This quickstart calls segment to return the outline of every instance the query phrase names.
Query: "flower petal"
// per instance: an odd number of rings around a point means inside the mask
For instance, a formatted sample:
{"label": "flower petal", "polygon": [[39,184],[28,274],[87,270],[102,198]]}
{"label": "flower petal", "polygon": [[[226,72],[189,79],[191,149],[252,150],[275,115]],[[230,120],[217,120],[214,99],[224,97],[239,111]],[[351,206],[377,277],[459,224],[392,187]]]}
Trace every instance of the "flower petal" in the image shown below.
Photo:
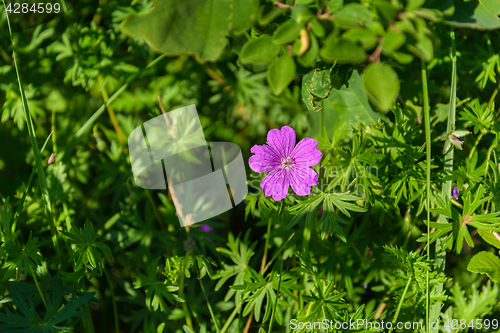
{"label": "flower petal", "polygon": [[313,169],[298,165],[294,165],[290,170],[290,183],[292,188],[295,193],[301,196],[309,195],[311,191],[311,186],[317,186],[318,177],[317,173]]}
{"label": "flower petal", "polygon": [[313,139],[309,138],[303,138],[297,145],[294,149],[291,155],[294,164],[304,166],[313,166],[320,162],[322,155],[321,151],[317,150],[317,141]]}
{"label": "flower petal", "polygon": [[261,183],[261,187],[263,190],[266,197],[272,195],[274,200],[279,201],[285,198],[288,192],[290,181],[289,172],[285,169],[279,168],[266,175]]}
{"label": "flower petal", "polygon": [[281,164],[281,159],[275,149],[267,145],[255,145],[251,148],[251,152],[255,154],[249,158],[249,165],[252,170],[259,173],[266,172],[276,169]]}
{"label": "flower petal", "polygon": [[291,127],[287,126],[282,126],[281,130],[273,129],[268,132],[267,139],[268,144],[272,147],[279,153],[281,158],[286,158],[290,156],[294,148],[296,140],[295,132]]}

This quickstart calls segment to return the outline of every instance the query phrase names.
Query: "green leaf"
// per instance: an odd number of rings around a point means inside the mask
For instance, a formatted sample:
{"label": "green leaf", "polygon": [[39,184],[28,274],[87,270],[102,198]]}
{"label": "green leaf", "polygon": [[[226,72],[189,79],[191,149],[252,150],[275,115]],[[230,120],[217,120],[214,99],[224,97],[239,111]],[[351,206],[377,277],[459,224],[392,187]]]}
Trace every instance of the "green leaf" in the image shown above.
{"label": "green leaf", "polygon": [[341,40],[336,42],[326,45],[320,50],[320,55],[323,60],[331,62],[348,63],[356,64],[361,62],[366,59],[366,54],[363,48],[359,45],[355,43],[348,40]]}
{"label": "green leaf", "polygon": [[346,32],[342,35],[342,38],[349,40],[353,42],[359,42],[365,50],[371,49],[376,46],[377,41],[377,37],[373,31],[369,29],[358,28],[356,29],[351,29]]}
{"label": "green leaf", "polygon": [[[361,123],[369,125],[374,124],[380,117],[380,113],[373,111],[362,83],[364,78],[356,71],[354,71],[346,86],[339,90],[332,89],[328,98],[324,100],[324,124],[334,124],[338,122],[346,116],[346,122],[353,125]],[[321,114],[317,113],[309,113],[311,128],[307,136],[313,137],[319,136],[321,132]],[[330,138],[332,134],[332,126],[328,126],[327,131]]]}
{"label": "green leaf", "polygon": [[348,81],[352,74],[352,66],[348,65],[339,65],[341,64],[329,65],[321,64],[319,68],[314,69],[305,75],[302,80],[302,94],[303,100],[309,110],[317,112],[322,110],[322,106],[315,104],[321,100],[319,99],[324,99],[328,97],[332,88],[339,89],[343,86],[348,86]]}
{"label": "green leaf", "polygon": [[194,55],[201,61],[214,61],[218,59],[227,43],[226,34],[231,30],[241,31],[250,27],[258,11],[258,0],[221,0],[210,2],[194,0],[179,1],[175,0],[155,0],[153,9],[143,14],[133,14],[124,19],[121,25],[122,32],[132,37],[144,38],[155,51],[169,55],[181,55],[185,54]]}
{"label": "green leaf", "polygon": [[493,246],[500,249],[500,241],[492,232],[485,229],[479,228],[477,229],[479,234],[483,239],[484,241]]}
{"label": "green leaf", "polygon": [[325,36],[325,30],[321,24],[318,19],[314,19],[310,22],[311,24],[311,29],[312,31],[317,37],[322,38]]}
{"label": "green leaf", "polygon": [[487,274],[490,279],[496,283],[500,283],[500,259],[496,256],[490,252],[482,251],[477,254],[471,259],[467,268],[471,272],[485,274]]}
{"label": "green leaf", "polygon": [[382,24],[385,25],[394,20],[398,11],[389,1],[379,0],[375,0],[377,1],[374,1],[375,8],[377,9],[377,12]]}
{"label": "green leaf", "polygon": [[399,93],[400,85],[399,79],[395,71],[389,65],[380,63],[372,63],[366,68],[364,73],[363,84],[371,103],[375,105],[382,112],[387,113],[394,103]]}
{"label": "green leaf", "polygon": [[[257,243],[255,242],[249,245],[249,233],[247,232],[241,243],[239,238],[235,239],[233,235],[229,232],[227,245],[229,249],[223,248],[217,248],[218,252],[231,259],[235,265],[231,265],[223,264],[223,269],[217,272],[213,277],[213,279],[219,279],[214,289],[217,291],[223,286],[228,279],[235,277],[232,285],[239,285],[244,284],[250,273],[249,261],[254,254],[254,249]],[[237,304],[241,301],[243,293],[232,289],[229,289],[224,299],[227,303],[235,294],[235,303]]]}
{"label": "green leaf", "polygon": [[243,47],[241,52],[240,57],[241,62],[246,63],[264,64],[273,61],[278,55],[280,47],[273,42],[273,38],[269,35],[262,35],[261,37],[254,39],[249,40]]}
{"label": "green leaf", "polygon": [[433,59],[433,55],[434,49],[432,41],[428,36],[425,35],[421,35],[423,36],[420,36],[420,40],[414,45],[408,45],[407,47],[409,51],[410,51],[418,57],[422,59],[427,62],[431,61]]}
{"label": "green leaf", "polygon": [[146,292],[146,305],[148,309],[152,309],[156,311],[159,307],[164,313],[169,311],[165,300],[172,304],[176,302],[185,302],[180,297],[173,293],[180,288],[176,286],[167,286],[165,281],[160,281],[157,279],[159,268],[158,263],[160,258],[157,258],[149,263],[147,268],[148,276],[146,276],[141,273],[138,274],[138,279],[134,284],[134,288],[137,289],[143,287],[147,287]]}
{"label": "green leaf", "polygon": [[36,265],[40,265],[43,258],[39,253],[38,242],[38,237],[32,237],[31,231],[28,240],[25,246],[21,247],[17,242],[12,242],[4,243],[3,247],[8,256],[11,260],[5,262],[1,267],[7,269],[3,277],[2,281],[6,281],[17,272],[17,280],[19,280],[22,274],[29,275],[36,267]]}
{"label": "green leaf", "polygon": [[448,23],[455,27],[476,29],[483,30],[492,30],[500,28],[500,19],[498,16],[500,13],[500,3],[496,0],[481,0],[479,1],[475,0],[471,1],[457,0],[455,3],[455,10],[452,16],[447,19]]}
{"label": "green leaf", "polygon": [[343,28],[347,28],[363,27],[372,22],[373,20],[372,14],[368,8],[358,3],[350,3],[343,6],[335,15],[333,20],[335,24]]}
{"label": "green leaf", "polygon": [[289,10],[286,8],[281,7],[266,5],[262,5],[259,10],[258,19],[259,24],[262,25],[267,25],[279,16],[287,12]]}
{"label": "green leaf", "polygon": [[419,8],[424,4],[425,0],[408,0],[406,7],[406,8],[407,11],[411,11],[415,10]]}
{"label": "green leaf", "polygon": [[300,4],[298,4],[292,8],[291,18],[297,22],[298,24],[303,26],[308,22],[315,16],[307,6]]}
{"label": "green leaf", "polygon": [[75,265],[75,272],[85,267],[92,270],[89,279],[90,279],[98,273],[102,273],[103,263],[103,258],[101,255],[100,251],[108,258],[114,262],[114,259],[111,251],[108,245],[98,240],[99,236],[95,232],[92,223],[87,219],[83,229],[72,226],[72,229],[68,232],[60,232],[68,238],[70,243],[76,245],[79,249],[68,259],[68,263],[74,261]]}
{"label": "green leaf", "polygon": [[414,56],[410,54],[401,52],[395,52],[392,54],[392,58],[401,64],[408,64],[412,62],[414,58]]}
{"label": "green leaf", "polygon": [[278,58],[271,63],[267,70],[267,80],[272,90],[275,95],[280,95],[284,91],[294,78],[296,66],[295,67],[295,62],[292,57],[284,55]]}
{"label": "green leaf", "polygon": [[70,300],[66,300],[60,285],[58,278],[54,278],[53,283],[52,296],[45,292],[45,297],[48,307],[43,319],[39,316],[40,312],[36,309],[35,300],[29,296],[27,302],[23,297],[22,290],[18,290],[16,287],[12,286],[11,290],[14,304],[19,314],[13,313],[7,308],[7,314],[0,314],[0,321],[7,324],[0,326],[0,332],[28,332],[32,333],[41,332],[60,332],[67,329],[60,324],[73,317],[82,317],[84,314],[76,310],[92,299],[96,292],[86,293],[77,298],[73,290]]}
{"label": "green leaf", "polygon": [[278,28],[273,36],[274,43],[279,44],[286,44],[291,42],[295,39],[299,37],[302,26],[292,20],[289,20]]}
{"label": "green leaf", "polygon": [[405,42],[406,38],[404,33],[395,31],[396,30],[390,29],[384,37],[381,43],[382,51],[383,49],[384,54],[389,55],[393,52],[400,48]]}

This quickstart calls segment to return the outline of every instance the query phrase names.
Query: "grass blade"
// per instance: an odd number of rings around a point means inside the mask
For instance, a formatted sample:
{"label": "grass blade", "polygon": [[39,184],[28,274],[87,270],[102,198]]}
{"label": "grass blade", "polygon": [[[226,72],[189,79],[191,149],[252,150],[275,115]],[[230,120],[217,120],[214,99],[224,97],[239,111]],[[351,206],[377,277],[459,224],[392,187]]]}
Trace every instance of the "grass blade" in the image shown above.
{"label": "grass blade", "polygon": [[[9,17],[7,11],[5,11],[10,37],[14,63],[19,88],[26,119],[29,134],[33,150],[35,156],[36,166],[38,173],[39,184],[41,189],[42,195],[45,205],[47,218],[49,223],[52,239],[56,253],[56,255],[59,265],[61,264],[60,250],[57,238],[57,234],[53,217],[52,206],[42,161],[40,152],[36,138],[36,134],[34,128],[33,123],[24,91],[18,67],[14,45],[12,32]],[[4,0],[2,0],[5,8],[7,8]]]}

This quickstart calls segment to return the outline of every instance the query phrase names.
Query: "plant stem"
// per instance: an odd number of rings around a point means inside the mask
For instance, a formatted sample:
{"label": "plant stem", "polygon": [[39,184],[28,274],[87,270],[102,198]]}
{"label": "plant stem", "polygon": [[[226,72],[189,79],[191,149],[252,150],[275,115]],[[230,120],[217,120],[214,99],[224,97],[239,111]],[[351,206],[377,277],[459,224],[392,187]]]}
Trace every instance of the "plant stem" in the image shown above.
{"label": "plant stem", "polygon": [[276,298],[273,311],[272,312],[269,325],[269,329],[267,333],[271,333],[272,331],[272,326],[275,313],[276,310],[278,306],[278,302],[281,284],[282,278],[283,260],[281,260],[280,263],[280,271],[278,287],[276,295]]}
{"label": "plant stem", "polygon": [[[124,138],[115,113],[113,109],[108,101],[109,99],[109,95],[105,86],[102,87],[101,93],[107,109],[115,131],[117,135],[119,141],[122,146],[123,149],[125,154],[127,153],[127,147],[126,149]],[[102,77],[101,79],[101,84],[102,82]]]}
{"label": "plant stem", "polygon": [[225,333],[228,329],[232,322],[234,318],[241,308],[244,301],[242,299],[232,312],[225,324],[222,328],[220,332],[221,333]]}
{"label": "plant stem", "polygon": [[57,156],[57,151],[56,132],[56,112],[54,111],[52,111],[51,126],[51,130],[53,135],[52,139],[53,147],[53,153]]}
{"label": "plant stem", "polygon": [[63,8],[64,13],[67,13],[67,7],[65,1],[66,0],[61,0],[61,4]]}
{"label": "plant stem", "polygon": [[[469,159],[471,159],[473,155],[474,151],[475,153],[476,148],[478,145],[480,141],[485,133],[484,131],[481,131],[476,141],[469,154]],[[451,148],[450,150],[452,150]]]}
{"label": "plant stem", "polygon": [[26,265],[29,267],[30,271],[31,274],[34,280],[38,291],[40,295],[46,309],[48,312],[48,307],[46,301],[42,292],[35,274],[31,265]]}
{"label": "plant stem", "polygon": [[[187,267],[187,263],[190,255],[191,255],[191,251],[187,251],[187,252],[184,258],[183,269],[181,273],[180,281],[179,286],[179,297],[183,299],[184,299],[184,292],[185,272]],[[186,323],[189,328],[193,329],[193,326],[189,309],[185,301],[184,303],[183,301],[182,305],[185,315]]]}
{"label": "plant stem", "polygon": [[110,275],[106,268],[103,268],[108,284],[109,284],[112,301],[114,315],[115,329],[115,333],[119,333],[120,332],[119,327],[119,320],[117,306],[116,300],[112,284]]}
{"label": "plant stem", "polygon": [[[55,249],[57,261],[59,266],[61,265],[61,258],[57,235],[49,192],[41,157],[31,116],[25,94],[23,89],[18,67],[13,38],[9,17],[6,10],[7,25],[8,25],[11,42],[11,46],[13,54],[14,65],[15,69],[22,102],[27,124],[29,134],[35,158],[38,174],[39,183],[45,205],[47,218],[50,228],[52,241]],[[5,0],[2,0],[5,8],[6,8]]]}
{"label": "plant stem", "polygon": [[198,280],[200,284],[204,297],[206,301],[207,305],[208,308],[213,321],[217,332],[220,332],[220,330],[218,326],[217,321],[214,314],[212,307],[209,301],[203,284],[201,280],[201,277],[199,276]]}
{"label": "plant stem", "polygon": [[[409,288],[412,278],[411,276],[410,276],[406,285],[404,291],[402,295],[395,314],[394,318],[392,322],[394,324],[396,323],[405,298],[407,292]],[[393,325],[388,332],[390,333],[393,331],[394,327]]]}
{"label": "plant stem", "polygon": [[[431,188],[430,183],[431,161],[431,133],[430,126],[429,103],[428,96],[427,75],[426,66],[424,61],[422,58],[422,75],[423,97],[423,102],[425,123],[426,145],[426,197],[427,226],[427,258],[430,259],[430,202]],[[430,301],[429,278],[429,271],[427,271],[426,278],[426,331],[429,332],[429,315]]]}
{"label": "plant stem", "polygon": [[[456,111],[457,70],[457,63],[454,28],[450,27],[451,48],[452,73],[451,84],[450,105],[448,119],[447,130],[448,134],[455,127]],[[444,273],[446,262],[446,250],[443,244],[444,240],[440,238],[436,240],[435,251],[435,269],[438,274]],[[453,173],[454,152],[454,148],[448,150],[445,157],[444,171],[449,174]],[[441,197],[444,200],[451,198],[452,184],[452,180],[447,180],[442,185]],[[431,307],[431,321],[434,321],[438,319],[440,315],[442,304],[439,300]],[[435,292],[440,294],[443,290],[443,284],[440,283],[435,286]],[[439,215],[439,223],[448,223],[448,218],[443,215]],[[477,139],[476,146],[480,139],[480,138]],[[435,332],[434,328],[432,331]]]}
{"label": "plant stem", "polygon": [[498,93],[500,88],[500,84],[499,84],[492,94],[488,103],[488,107],[490,107],[493,103]]}
{"label": "plant stem", "polygon": [[271,227],[271,217],[268,217],[268,221],[266,237],[264,252],[262,259],[260,273],[263,274],[266,266],[267,256],[268,247],[269,243]]}
{"label": "plant stem", "polygon": [[[12,224],[14,225],[16,223],[23,206],[28,193],[31,187],[31,183],[33,179],[36,172],[36,164],[33,168],[29,179],[27,185],[20,202],[15,212]],[[47,138],[39,153],[42,153],[45,149],[45,148],[48,143],[50,138],[53,133],[51,132]]]}
{"label": "plant stem", "polygon": [[84,308],[86,315],[87,326],[89,333],[95,333],[95,331],[93,323],[92,315],[90,309],[88,301],[86,304],[85,302]]}
{"label": "plant stem", "polygon": [[[487,176],[487,172],[488,172],[489,165],[488,161],[490,160],[491,153],[493,149],[497,146],[498,142],[498,134],[495,135],[495,140],[493,144],[490,147],[487,154],[486,163],[485,171],[484,176],[485,177]],[[489,204],[489,201],[488,202]]]}

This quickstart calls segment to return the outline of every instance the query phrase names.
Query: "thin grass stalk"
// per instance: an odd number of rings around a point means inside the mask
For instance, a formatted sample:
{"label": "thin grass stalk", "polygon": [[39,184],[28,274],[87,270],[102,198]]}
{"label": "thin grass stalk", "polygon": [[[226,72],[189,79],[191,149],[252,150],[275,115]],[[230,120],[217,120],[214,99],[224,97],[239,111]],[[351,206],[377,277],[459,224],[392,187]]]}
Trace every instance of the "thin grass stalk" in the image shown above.
{"label": "thin grass stalk", "polygon": [[[447,132],[450,133],[455,128],[456,110],[457,71],[457,62],[454,27],[450,27],[451,50],[452,72],[451,84],[450,103],[447,128]],[[444,240],[440,238],[436,240],[435,255],[435,268],[437,273],[444,273],[446,262],[446,251],[443,244]],[[448,150],[445,156],[445,160],[444,169],[446,173],[453,173],[454,149],[452,148]],[[441,195],[443,200],[445,201],[451,197],[452,185],[452,180],[447,180],[442,185],[442,191]],[[431,308],[431,320],[434,321],[440,317],[442,303],[438,301]],[[443,283],[438,283],[435,288],[436,293],[441,293],[443,290]],[[448,223],[448,218],[443,215],[439,215],[439,223]],[[437,330],[433,328],[432,333],[437,332]]]}
{"label": "thin grass stalk", "polygon": [[[60,267],[61,263],[61,258],[57,235],[52,209],[52,206],[47,183],[41,157],[31,116],[19,72],[13,38],[9,17],[7,11],[5,13],[9,30],[15,70],[26,119],[28,130],[35,157],[36,165],[38,173],[38,177],[43,199],[45,204],[46,212],[51,234],[52,241],[55,249],[57,260]],[[6,8],[5,0],[2,0],[5,8]]]}
{"label": "thin grass stalk", "polygon": [[[431,160],[431,132],[430,125],[429,104],[427,80],[427,75],[426,66],[423,58],[421,62],[422,66],[422,75],[423,97],[423,104],[425,123],[426,145],[426,201],[427,223],[427,258],[430,259],[430,203],[431,187],[430,182]],[[426,278],[426,331],[429,332],[430,299],[429,278],[429,271],[427,271]]]}
{"label": "thin grass stalk", "polygon": [[[36,172],[36,163],[33,168],[29,179],[25,190],[21,199],[17,207],[13,220],[13,225],[16,223],[21,211],[28,193],[31,187],[31,184],[33,179]],[[45,142],[40,151],[40,153],[43,153],[48,142],[53,132],[51,132],[47,138]]]}
{"label": "thin grass stalk", "polygon": [[33,269],[31,265],[27,265],[27,267],[29,267],[30,272],[33,278],[37,289],[41,297],[41,298],[46,310],[48,311],[48,306],[44,296],[37,279]]}
{"label": "thin grass stalk", "polygon": [[278,306],[278,302],[281,284],[282,278],[283,260],[281,260],[280,263],[280,271],[278,287],[276,295],[276,298],[273,311],[272,312],[269,325],[268,333],[272,333],[272,326],[276,310]]}
{"label": "thin grass stalk", "polygon": [[[396,324],[397,322],[398,317],[408,290],[411,283],[412,277],[410,276],[406,285],[403,293],[399,302],[392,324]],[[390,333],[393,331],[394,327],[394,325],[390,327],[389,333]]]}
{"label": "thin grass stalk", "polygon": [[200,273],[195,264],[195,267],[198,273],[198,280],[203,294],[207,304],[208,309],[215,326],[216,330],[217,333],[221,332],[220,331],[217,321],[214,314],[213,309],[206,293],[203,283],[202,284]]}
{"label": "thin grass stalk", "polygon": [[119,327],[119,319],[117,306],[116,299],[111,280],[111,277],[109,273],[106,268],[103,268],[103,270],[110,288],[110,292],[112,301],[114,315],[115,333],[119,333],[120,332]]}
{"label": "thin grass stalk", "polygon": [[[192,251],[188,251],[185,256],[184,258],[183,269],[180,275],[179,292],[179,297],[183,299],[185,299],[184,295],[185,279],[185,272],[187,268],[187,264]],[[191,317],[189,308],[186,302],[182,302],[182,305],[185,316],[186,324],[190,329],[193,329],[193,325]],[[189,240],[189,235],[188,238]]]}

